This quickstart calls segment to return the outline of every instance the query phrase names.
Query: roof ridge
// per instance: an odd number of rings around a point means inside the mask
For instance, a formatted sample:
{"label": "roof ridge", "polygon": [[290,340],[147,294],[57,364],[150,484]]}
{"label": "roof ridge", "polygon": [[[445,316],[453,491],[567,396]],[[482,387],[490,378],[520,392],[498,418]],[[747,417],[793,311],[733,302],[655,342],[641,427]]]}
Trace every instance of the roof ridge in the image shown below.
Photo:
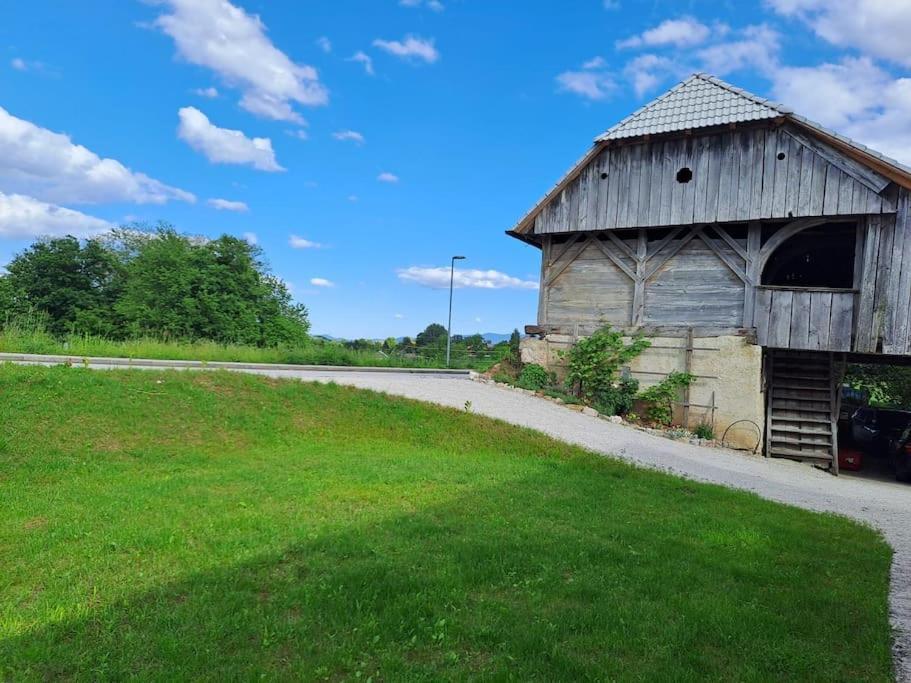
{"label": "roof ridge", "polygon": [[777,110],[783,114],[790,114],[794,112],[789,108],[775,100],[768,98],[763,98],[747,90],[738,87],[712,74],[705,72],[697,72],[693,76],[723,88],[735,94],[745,98],[757,104]]}
{"label": "roof ridge", "polygon": [[659,96],[639,108],[612,126],[596,138],[595,142],[601,141],[607,138],[609,134],[623,126],[624,124],[657,105],[661,102],[680,89],[700,76],[700,73],[694,73]]}
{"label": "roof ridge", "polygon": [[[776,102],[758,96],[750,92],[734,86],[713,75],[703,72],[696,72],[691,75],[629,115],[594,139],[596,143],[636,135],[631,131],[652,128],[643,132],[668,132],[672,130],[667,123],[649,126],[642,122],[651,118],[659,121],[667,116],[662,107],[670,97],[679,96],[683,104],[706,99],[705,87],[718,89],[727,94],[722,97],[735,97],[741,103],[734,101],[724,102],[719,111],[708,110],[700,117],[696,117],[695,125],[679,128],[700,127],[708,125],[739,120],[746,121],[791,114],[791,110]],[[731,109],[740,109],[740,117],[732,114]],[[667,104],[673,111],[676,102]],[[744,110],[745,107],[755,109],[752,111]],[[693,85],[698,82],[705,85]]]}

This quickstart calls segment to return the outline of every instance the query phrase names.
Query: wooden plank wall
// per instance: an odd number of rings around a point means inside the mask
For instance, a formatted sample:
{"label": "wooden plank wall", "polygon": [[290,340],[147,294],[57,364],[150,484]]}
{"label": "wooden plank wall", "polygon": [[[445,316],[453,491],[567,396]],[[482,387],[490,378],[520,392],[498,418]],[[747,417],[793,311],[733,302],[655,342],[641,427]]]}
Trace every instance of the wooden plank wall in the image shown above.
{"label": "wooden plank wall", "polygon": [[[535,219],[534,232],[538,234],[769,219],[888,213],[897,210],[894,193],[879,193],[880,184],[857,169],[857,163],[819,141],[810,140],[792,128],[753,129],[606,148],[566,188],[545,205]],[[677,183],[676,174],[683,166],[692,170],[693,178],[689,183]]]}
{"label": "wooden plank wall", "polygon": [[902,189],[898,198],[898,210],[895,215],[868,216],[861,246],[861,266],[855,352],[911,355],[911,264],[911,195]]}
{"label": "wooden plank wall", "polygon": [[855,293],[851,290],[797,289],[759,286],[756,291],[755,319],[758,344],[774,348],[819,351],[841,351],[846,352],[851,350]]}

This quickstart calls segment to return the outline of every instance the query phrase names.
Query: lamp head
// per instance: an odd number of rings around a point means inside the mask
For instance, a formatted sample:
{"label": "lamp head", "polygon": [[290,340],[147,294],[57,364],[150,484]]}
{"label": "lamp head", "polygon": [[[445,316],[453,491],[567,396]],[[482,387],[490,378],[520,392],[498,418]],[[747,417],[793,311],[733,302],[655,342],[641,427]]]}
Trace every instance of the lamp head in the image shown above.
{"label": "lamp head", "polygon": [[453,255],[452,260],[463,260],[467,258],[464,256],[454,256]]}

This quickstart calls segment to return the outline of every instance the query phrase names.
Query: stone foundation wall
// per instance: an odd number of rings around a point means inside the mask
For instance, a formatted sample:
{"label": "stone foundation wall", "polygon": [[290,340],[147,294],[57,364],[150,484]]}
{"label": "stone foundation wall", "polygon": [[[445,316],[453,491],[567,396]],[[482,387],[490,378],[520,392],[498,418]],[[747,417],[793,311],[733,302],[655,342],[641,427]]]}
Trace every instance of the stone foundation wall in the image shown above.
{"label": "stone foundation wall", "polygon": [[[754,449],[764,430],[765,413],[762,386],[762,348],[739,336],[694,338],[691,372],[698,377],[690,389],[690,409],[686,426],[691,429],[704,422],[712,425],[718,439],[731,424],[725,444],[743,448]],[[678,337],[650,337],[653,346],[631,362],[629,369],[632,376],[639,381],[641,389],[658,383],[671,371],[684,371],[686,367],[686,339]],[[568,335],[549,335],[544,339],[525,338],[521,344],[521,355],[523,363],[537,363],[556,373],[561,380],[565,373],[565,362],[559,354],[572,346],[574,339]],[[675,423],[684,424],[684,406],[675,406]],[[748,420],[755,424],[747,422],[735,424],[741,420]]]}

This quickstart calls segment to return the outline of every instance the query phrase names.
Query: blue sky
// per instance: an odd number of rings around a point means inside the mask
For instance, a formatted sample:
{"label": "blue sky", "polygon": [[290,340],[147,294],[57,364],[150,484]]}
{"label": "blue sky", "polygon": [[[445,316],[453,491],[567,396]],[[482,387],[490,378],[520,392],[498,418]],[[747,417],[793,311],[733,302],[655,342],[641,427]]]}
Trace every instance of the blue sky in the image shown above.
{"label": "blue sky", "polygon": [[763,2],[396,0],[196,0],[55,2],[36,0],[0,6],[0,264],[41,234],[90,234],[127,221],[169,221],[184,232],[212,236],[224,232],[257,240],[274,270],[310,309],[314,332],[350,337],[413,334],[432,321],[444,321],[448,296],[445,273],[451,254],[465,254],[454,313],[453,332],[506,331],[535,321],[539,252],[503,234],[589,146],[594,136],[695,70],[706,70],[759,94],[775,97],[800,112],[907,162],[911,162],[911,46],[911,3],[876,0],[770,0]]}

